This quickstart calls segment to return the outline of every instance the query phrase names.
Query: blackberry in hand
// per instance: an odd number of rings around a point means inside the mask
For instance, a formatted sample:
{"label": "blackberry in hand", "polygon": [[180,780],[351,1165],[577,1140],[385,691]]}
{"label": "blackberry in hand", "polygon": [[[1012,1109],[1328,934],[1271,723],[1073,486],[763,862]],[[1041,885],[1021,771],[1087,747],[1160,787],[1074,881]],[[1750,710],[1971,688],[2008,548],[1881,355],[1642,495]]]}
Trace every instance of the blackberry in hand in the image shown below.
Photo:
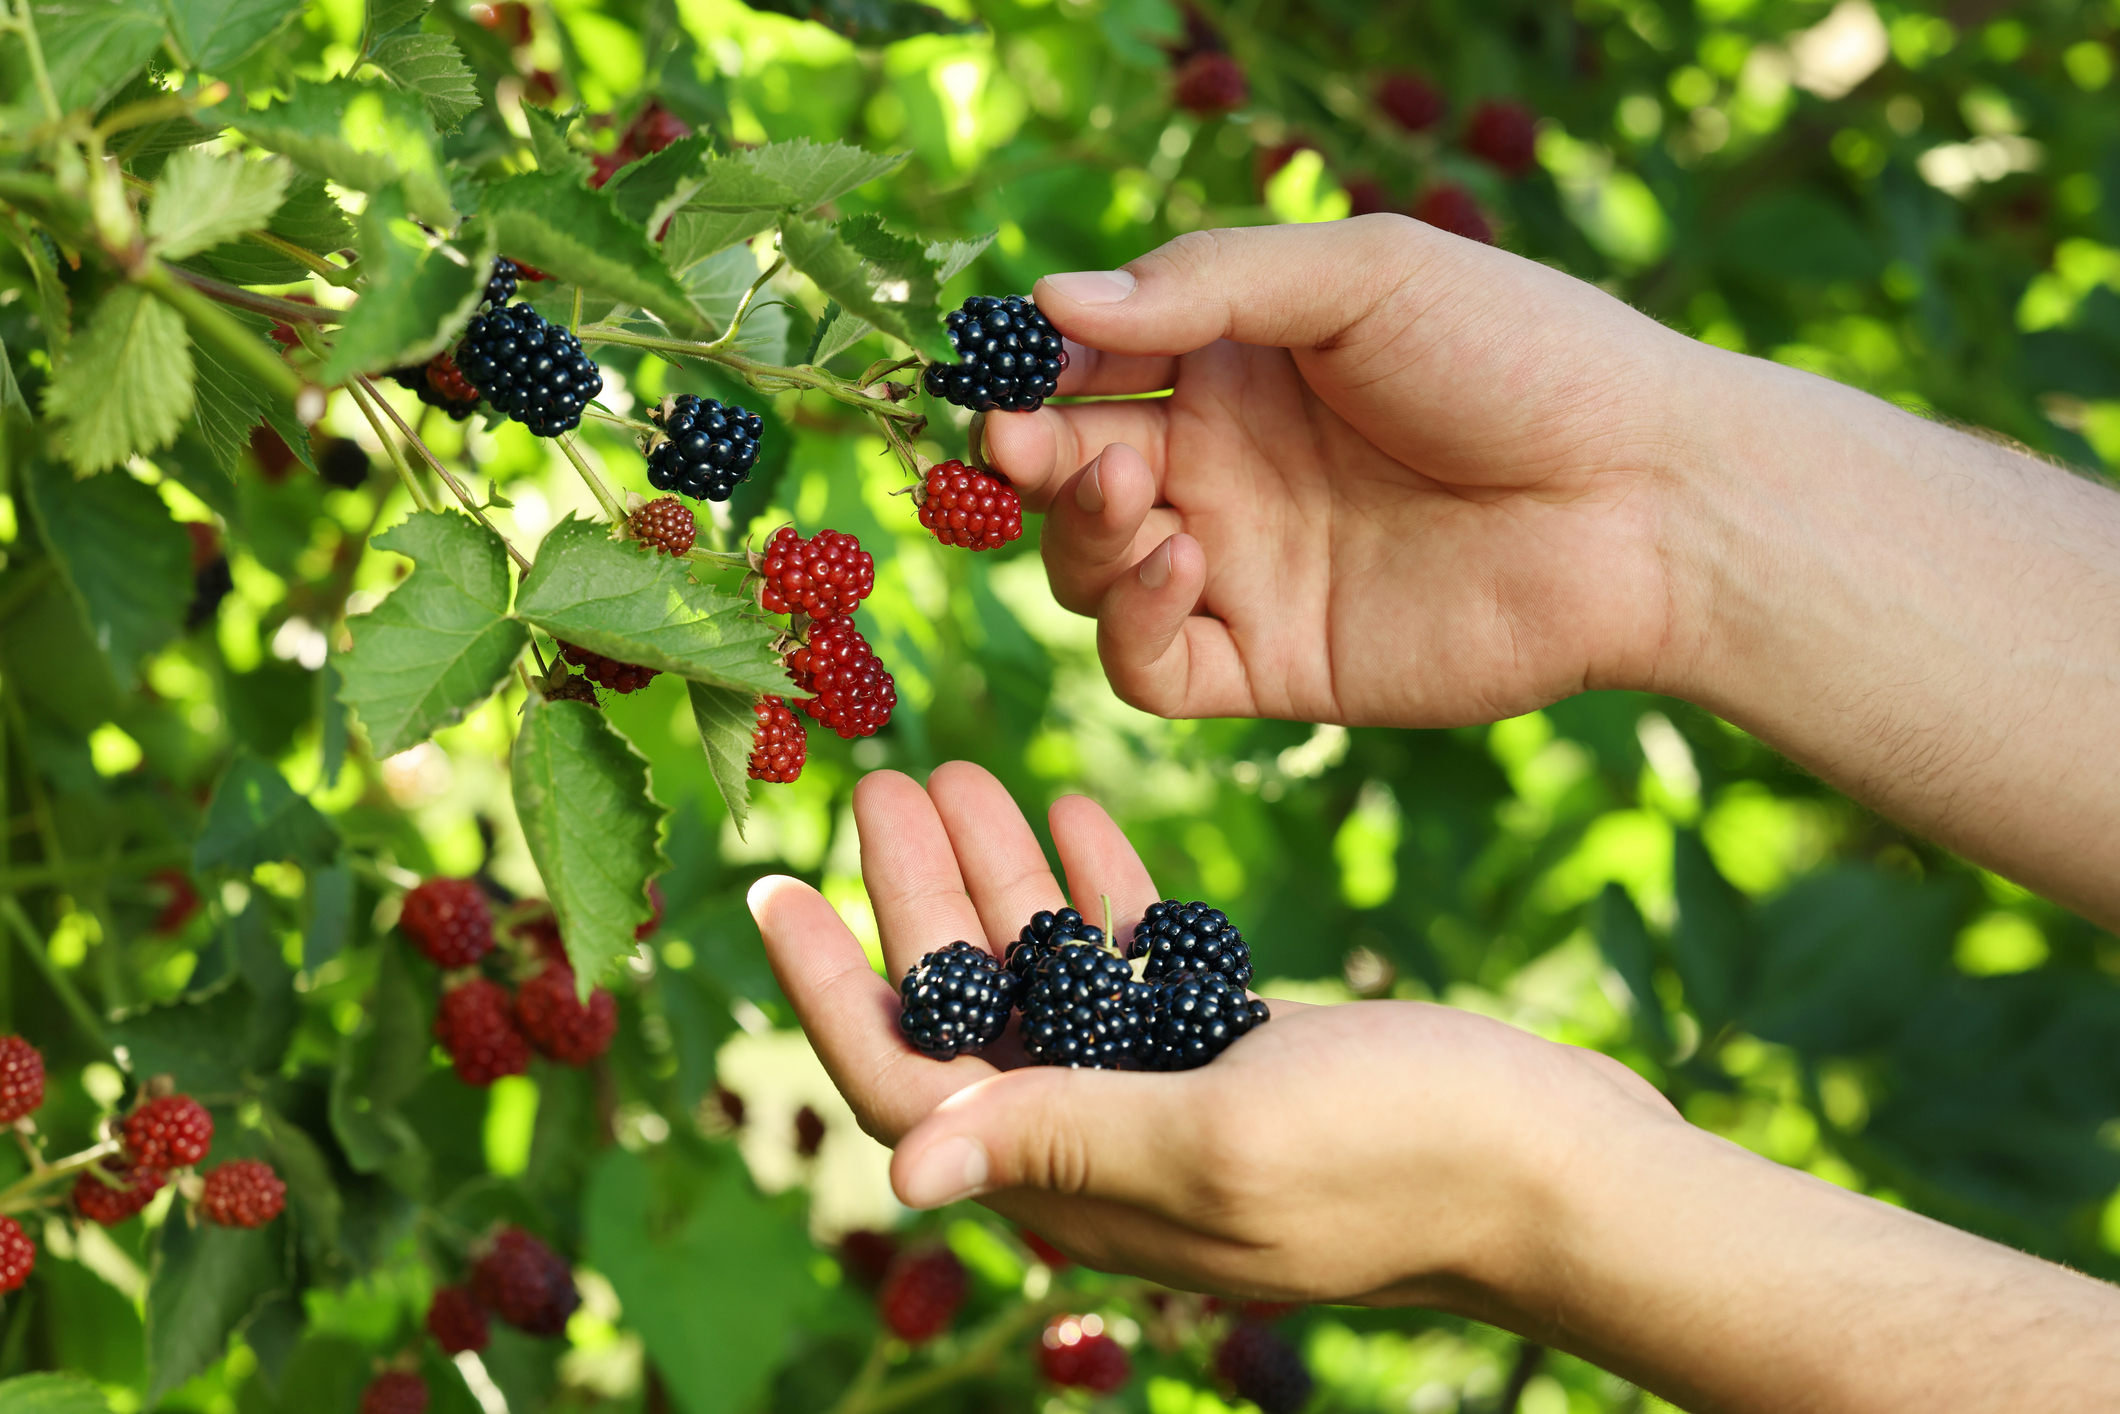
{"label": "blackberry in hand", "polygon": [[901,985],[902,1008],[898,1025],[908,1041],[922,1053],[941,1061],[984,1048],[1000,1037],[1012,1011],[1013,982],[994,955],[982,946],[960,940],[926,955],[908,971]]}
{"label": "blackberry in hand", "polygon": [[483,295],[483,302],[495,308],[503,307],[516,292],[518,284],[518,268],[514,262],[505,257],[497,257]]}
{"label": "blackberry in hand", "polygon": [[1129,964],[1100,945],[1073,942],[1061,944],[1040,962],[1022,999],[1023,1016],[1022,1041],[1033,1064],[1112,1069],[1133,1058],[1142,1037],[1137,1029],[1139,1002]]}
{"label": "blackberry in hand", "polygon": [[1241,987],[1248,986],[1253,974],[1248,946],[1224,912],[1197,901],[1164,900],[1149,906],[1136,930],[1127,956],[1149,958],[1143,974],[1148,981],[1175,981],[1188,974],[1217,973]]}
{"label": "blackberry in hand", "polygon": [[588,401],[600,394],[603,384],[601,372],[583,351],[578,338],[565,327],[548,324],[530,305],[522,303],[473,316],[454,359],[466,379],[497,409],[527,426],[534,435],[552,437],[577,427]]}
{"label": "blackberry in hand", "polygon": [[1031,411],[1054,393],[1068,359],[1061,337],[1032,301],[1022,296],[995,297],[975,296],[945,318],[946,333],[961,362],[954,365],[930,364],[922,375],[927,393],[973,411]]}
{"label": "blackberry in hand", "polygon": [[661,427],[666,440],[657,441],[648,452],[648,480],[655,489],[718,502],[727,500],[736,486],[745,480],[758,459],[762,417],[743,408],[682,393],[651,412],[649,418]]}
{"label": "blackberry in hand", "polygon": [[1141,1031],[1135,1057],[1145,1069],[1159,1071],[1189,1070],[1208,1064],[1239,1038],[1270,1018],[1266,1003],[1249,997],[1242,987],[1215,973],[1201,973],[1151,988],[1153,1009]]}
{"label": "blackberry in hand", "polygon": [[1004,963],[1019,997],[1031,981],[1040,962],[1060,946],[1070,942],[1083,942],[1102,947],[1105,941],[1103,930],[1087,923],[1082,914],[1073,908],[1064,908],[1056,912],[1044,911],[1037,912],[1005,950]]}

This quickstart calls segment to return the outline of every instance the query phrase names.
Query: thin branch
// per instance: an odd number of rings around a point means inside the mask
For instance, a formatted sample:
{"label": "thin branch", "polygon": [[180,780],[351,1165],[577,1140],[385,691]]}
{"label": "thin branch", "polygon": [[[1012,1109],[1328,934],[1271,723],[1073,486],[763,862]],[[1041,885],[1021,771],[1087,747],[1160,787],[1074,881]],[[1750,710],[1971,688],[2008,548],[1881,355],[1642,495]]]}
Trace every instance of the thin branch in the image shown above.
{"label": "thin branch", "polygon": [[727,328],[720,337],[707,346],[717,349],[732,342],[738,335],[754,299],[762,287],[785,267],[786,261],[784,256],[775,259],[771,266],[761,273],[747,289],[731,317]]}
{"label": "thin branch", "polygon": [[867,1394],[860,1399],[844,1398],[833,1414],[879,1414],[924,1401],[943,1389],[987,1372],[993,1367],[1002,1351],[1050,1314],[1063,1308],[1073,1297],[1067,1293],[1058,1293],[1037,1301],[1030,1301],[998,1318],[965,1345],[958,1358]]}
{"label": "thin branch", "polygon": [[1511,1373],[1494,1406],[1495,1414],[1516,1414],[1524,1392],[1541,1367],[1548,1353],[1544,1345],[1528,1341],[1521,1341]]}
{"label": "thin branch", "polygon": [[474,497],[425,444],[391,404],[381,394],[366,375],[358,375],[356,380],[384,411],[408,441],[448,487],[454,496],[476,520],[500,539],[511,557],[525,574],[529,572],[532,563],[492,523]]}
{"label": "thin branch", "polygon": [[217,302],[290,323],[337,325],[342,311],[320,306],[301,303],[247,290],[186,269],[171,268],[169,272],[178,280]]}
{"label": "thin branch", "polygon": [[581,454],[572,437],[563,435],[554,439],[578,471],[609,518],[614,522],[624,521],[628,516],[622,504],[602,479],[588,464]]}
{"label": "thin branch", "polygon": [[0,1213],[12,1214],[33,1206],[24,1202],[40,1189],[87,1169],[98,1160],[118,1153],[122,1146],[114,1138],[47,1164],[41,1163],[33,1167],[31,1172],[0,1191]]}
{"label": "thin branch", "polygon": [[298,262],[331,285],[341,288],[352,288],[361,274],[359,267],[340,267],[301,246],[265,231],[249,231],[242,233],[242,238],[275,251]]}
{"label": "thin branch", "polygon": [[0,896],[0,917],[4,917],[16,933],[22,946],[77,1025],[98,1050],[108,1055],[111,1049],[102,1023],[68,976],[53,963],[45,947],[44,942],[12,896]]}
{"label": "thin branch", "polygon": [[438,509],[406,462],[402,449],[387,431],[358,384],[348,384],[347,390],[367,419],[392,461],[402,481],[419,509],[431,512]]}
{"label": "thin branch", "polygon": [[911,421],[925,416],[911,409],[898,407],[886,384],[864,389],[813,366],[782,367],[724,351],[718,345],[637,333],[594,323],[578,331],[583,344],[614,344],[720,364],[742,375],[752,387],[762,392],[816,391],[873,414]]}

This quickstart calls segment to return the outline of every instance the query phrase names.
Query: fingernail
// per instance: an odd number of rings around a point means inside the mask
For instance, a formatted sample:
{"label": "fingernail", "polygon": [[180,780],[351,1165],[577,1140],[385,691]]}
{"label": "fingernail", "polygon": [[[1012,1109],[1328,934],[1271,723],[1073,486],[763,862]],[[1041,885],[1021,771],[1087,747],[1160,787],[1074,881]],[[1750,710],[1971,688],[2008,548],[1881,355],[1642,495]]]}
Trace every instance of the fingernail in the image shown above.
{"label": "fingernail", "polygon": [[901,1195],[908,1206],[918,1209],[937,1208],[984,1191],[989,1176],[989,1158],[984,1146],[975,1139],[959,1136],[940,1141],[920,1157],[905,1178]]}
{"label": "fingernail", "polygon": [[1143,561],[1138,573],[1141,583],[1151,589],[1161,588],[1169,579],[1172,569],[1172,541],[1167,539]]}
{"label": "fingernail", "polygon": [[1075,500],[1081,510],[1090,514],[1096,514],[1102,511],[1106,504],[1100,481],[1101,455],[1092,460],[1076,487]]}
{"label": "fingernail", "polygon": [[1043,282],[1065,298],[1084,305],[1099,306],[1117,303],[1126,299],[1134,292],[1138,281],[1130,272],[1120,271],[1067,272],[1045,276]]}

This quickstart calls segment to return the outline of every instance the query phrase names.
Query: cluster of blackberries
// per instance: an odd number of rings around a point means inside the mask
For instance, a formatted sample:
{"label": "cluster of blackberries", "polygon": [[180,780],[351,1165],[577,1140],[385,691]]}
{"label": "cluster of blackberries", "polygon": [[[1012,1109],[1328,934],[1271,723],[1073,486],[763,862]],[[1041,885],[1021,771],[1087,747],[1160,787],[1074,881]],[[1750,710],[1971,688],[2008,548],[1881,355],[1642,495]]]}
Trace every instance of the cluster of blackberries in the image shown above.
{"label": "cluster of blackberries", "polygon": [[584,409],[603,389],[602,373],[584,352],[577,336],[562,326],[548,324],[530,305],[522,303],[473,316],[455,355],[455,365],[492,406],[528,427],[535,436],[555,436],[578,426]]}
{"label": "cluster of blackberries", "polygon": [[982,946],[960,941],[924,956],[901,983],[901,1032],[922,1053],[944,1060],[985,1048],[1000,1037],[1012,1010],[1022,1012],[1021,1044],[1032,1063],[1106,1069],[1185,1070],[1207,1064],[1241,1036],[1268,1019],[1268,1008],[1244,990],[1251,977],[1249,948],[1224,913],[1201,904],[1166,900],[1151,906],[1135,933],[1129,956],[1140,960],[1140,975],[1076,909],[1040,912],[1031,919],[1000,960]]}
{"label": "cluster of blackberries", "polygon": [[[514,990],[480,973],[449,987],[441,997],[433,1032],[464,1082],[478,1087],[526,1070],[533,1050],[566,1065],[585,1066],[606,1051],[617,1029],[616,1003],[609,991],[597,987],[583,1003],[557,927],[549,912],[538,911],[521,918],[514,927],[524,980]],[[475,968],[495,950],[497,938],[491,907],[477,883],[467,879],[433,878],[406,894],[398,925],[419,951],[447,972]],[[660,918],[660,900],[657,894],[657,917],[641,930],[644,937]]]}
{"label": "cluster of blackberries", "polygon": [[683,393],[652,410],[649,415],[663,433],[648,450],[648,482],[657,489],[718,502],[727,500],[737,485],[744,481],[757,461],[763,421],[756,412]]}
{"label": "cluster of blackberries", "polygon": [[[554,1337],[564,1333],[568,1319],[581,1303],[570,1264],[538,1237],[518,1227],[504,1225],[480,1243],[464,1284],[437,1288],[425,1318],[426,1329],[444,1355],[484,1352],[491,1340],[489,1315],[533,1336]],[[364,1390],[360,1414],[422,1414],[430,1393],[420,1376],[399,1370],[378,1375]]]}
{"label": "cluster of blackberries", "polygon": [[926,393],[974,411],[1031,411],[1056,392],[1058,378],[1069,360],[1061,337],[1032,301],[1022,296],[995,297],[975,296],[945,317],[945,331],[961,362],[954,364],[930,364],[922,375]]}

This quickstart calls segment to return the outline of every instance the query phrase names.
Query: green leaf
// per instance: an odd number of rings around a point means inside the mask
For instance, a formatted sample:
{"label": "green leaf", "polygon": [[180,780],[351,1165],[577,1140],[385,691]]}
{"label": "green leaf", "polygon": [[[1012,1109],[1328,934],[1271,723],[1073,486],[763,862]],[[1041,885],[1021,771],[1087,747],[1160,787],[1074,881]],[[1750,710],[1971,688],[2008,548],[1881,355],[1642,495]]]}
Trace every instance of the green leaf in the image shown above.
{"label": "green leaf", "polygon": [[28,413],[29,407],[22,393],[7,355],[4,341],[0,341],[0,412],[18,408]]}
{"label": "green leaf", "polygon": [[595,652],[690,679],[741,689],[780,692],[788,687],[782,663],[769,647],[779,630],[747,601],[691,580],[686,563],[611,539],[603,523],[569,517],[549,532],[518,592],[516,615],[552,635]]}
{"label": "green leaf", "polygon": [[0,1410],[8,1414],[109,1414],[110,1406],[100,1387],[79,1375],[58,1373],[38,1373],[20,1376],[0,1382]]}
{"label": "green leaf", "polygon": [[[717,330],[727,328],[744,296],[760,273],[750,249],[736,246],[692,267],[683,277],[695,307]],[[770,362],[779,362],[787,342],[789,317],[786,305],[767,300],[763,290],[746,317],[742,331],[731,347],[739,351],[752,350],[763,352]]]}
{"label": "green leaf", "polygon": [[369,0],[366,9],[363,34],[363,53],[369,53],[387,36],[421,23],[431,7],[434,0]]}
{"label": "green leaf", "polygon": [[373,194],[403,181],[411,213],[438,226],[454,225],[454,211],[440,169],[432,120],[417,98],[391,86],[366,84],[343,78],[321,83],[299,83],[290,98],[257,111],[227,104],[216,110],[234,128],[259,146],[288,155],[296,162],[345,186]]}
{"label": "green leaf", "polygon": [[[864,338],[874,328],[867,321],[850,316],[834,301],[829,303],[814,335],[806,363],[822,364]],[[937,292],[949,280],[966,268],[993,242],[996,232],[966,240],[932,243],[926,246],[922,256],[931,267]],[[899,258],[910,259],[909,253],[901,247],[894,247]]]}
{"label": "green leaf", "polygon": [[922,34],[956,34],[977,28],[976,24],[957,20],[932,7],[912,0],[743,0],[752,9],[816,22],[840,33],[858,45],[879,46]]}
{"label": "green leaf", "polygon": [[214,790],[193,853],[192,868],[200,873],[224,867],[242,876],[266,861],[289,859],[309,866],[325,866],[337,856],[340,841],[335,827],[302,796],[296,793],[272,764],[239,750]]}
{"label": "green leaf", "polygon": [[603,186],[621,215],[652,233],[659,230],[664,219],[686,204],[705,182],[712,141],[703,135],[683,138],[660,151],[633,162],[618,170]]}
{"label": "green leaf", "polygon": [[[55,4],[38,4],[36,18],[46,69],[62,110],[97,109],[119,92],[164,42],[166,21],[162,7],[150,0],[61,0]],[[0,93],[28,96],[32,91],[30,73],[20,45],[15,44],[0,82]]]}
{"label": "green leaf", "polygon": [[304,1130],[267,1105],[261,1115],[265,1149],[277,1173],[287,1183],[306,1251],[326,1260],[336,1249],[344,1202],[332,1175],[330,1163],[314,1139]]}
{"label": "green leaf", "polygon": [[491,231],[499,249],[531,263],[557,279],[652,311],[674,326],[689,329],[699,323],[684,289],[662,263],[661,254],[644,229],[621,216],[608,193],[588,189],[572,176],[538,172],[503,179],[487,189],[476,222]]}
{"label": "green leaf", "polygon": [[[343,861],[310,873],[308,895],[309,915],[303,941],[302,968],[311,973],[340,954],[352,929],[352,911],[355,894],[355,880],[351,864]],[[331,783],[327,772],[326,787]]]}
{"label": "green leaf", "polygon": [[464,117],[481,107],[473,75],[458,47],[445,35],[417,32],[386,39],[373,50],[369,59],[393,81],[422,98],[440,131],[455,132]]}
{"label": "green leaf", "polygon": [[[218,349],[203,344],[194,346],[196,370],[194,424],[222,470],[232,477],[243,474],[251,433],[261,420],[268,422],[307,468],[316,469],[308,430],[295,415],[291,406],[258,384],[248,369],[227,361]],[[228,309],[230,317],[250,328],[261,344],[267,344],[264,318]]]}
{"label": "green leaf", "polygon": [[528,848],[545,884],[569,958],[583,986],[593,986],[611,974],[636,947],[635,929],[652,915],[645,886],[668,866],[658,843],[665,811],[651,794],[647,762],[596,708],[582,702],[531,700],[513,748],[511,775],[515,804]]}
{"label": "green leaf", "polygon": [[[837,228],[792,217],[781,221],[781,247],[789,262],[846,311],[932,357],[949,358],[952,352],[943,336],[936,301],[935,266],[925,258],[925,249],[912,240],[883,231],[879,220],[871,216],[850,221]],[[860,240],[873,259],[841,237],[842,232]]]}
{"label": "green leaf", "polygon": [[246,985],[224,978],[220,985],[203,995],[129,1012],[110,1026],[111,1041],[126,1046],[131,1067],[140,1076],[170,1075],[185,1092],[214,1097],[233,1095],[244,1090],[244,1054],[236,1042],[250,1033],[257,1000]]}
{"label": "green leaf", "polygon": [[741,836],[747,822],[750,805],[749,757],[757,723],[755,704],[759,694],[690,681],[687,685],[694,719],[716,785]]}
{"label": "green leaf", "polygon": [[145,221],[145,234],[166,259],[179,260],[251,230],[264,229],[284,199],[293,172],[286,162],[276,160],[248,161],[234,154],[221,155],[190,148],[173,155],[162,168]]}
{"label": "green leaf", "polygon": [[273,1227],[246,1229],[191,1222],[176,1217],[160,1226],[147,1299],[147,1335],[150,1376],[147,1407],[158,1407],[164,1395],[224,1356],[229,1337],[284,1285],[283,1260],[284,1236]]}
{"label": "green leaf", "polygon": [[681,275],[702,260],[748,240],[773,226],[779,214],[770,210],[723,212],[688,209],[680,210],[670,221],[661,243],[668,267]]}
{"label": "green leaf", "polygon": [[684,207],[688,210],[731,213],[763,210],[778,212],[795,208],[801,203],[798,193],[778,177],[758,171],[751,159],[758,154],[745,153],[727,157],[711,158],[701,163],[698,174],[701,182]]}
{"label": "green leaf", "polygon": [[374,196],[360,218],[362,263],[367,282],[364,293],[344,318],[322,375],[327,382],[340,383],[354,374],[424,363],[454,342],[481,300],[494,255],[490,241],[463,248],[460,262],[410,220],[406,194],[395,186]]}
{"label": "green leaf", "polygon": [[1637,1040],[1659,1060],[1665,1060],[1675,1052],[1661,1000],[1653,985],[1653,951],[1645,923],[1625,889],[1617,884],[1607,884],[1594,909],[1594,934],[1607,961],[1618,974],[1630,993]]}
{"label": "green leaf", "polygon": [[[818,1291],[805,1269],[810,1245],[799,1219],[755,1194],[742,1163],[725,1162],[688,1213],[673,1216],[656,1212],[654,1174],[646,1160],[613,1147],[594,1171],[584,1201],[588,1258],[617,1290],[627,1325],[639,1333],[653,1362],[686,1414],[732,1414],[759,1406],[768,1378],[785,1357],[787,1343]],[[734,1271],[745,1274],[741,1283],[727,1279]]]}
{"label": "green leaf", "polygon": [[189,336],[180,315],[136,285],[126,284],[107,293],[56,369],[42,396],[46,415],[68,421],[67,457],[79,473],[90,474],[121,464],[134,454],[154,451],[170,443],[194,406],[193,366]]}
{"label": "green leaf", "polygon": [[772,143],[744,154],[741,160],[757,175],[776,181],[792,194],[783,207],[798,213],[812,210],[897,169],[907,158],[907,153],[877,153],[838,143],[815,143],[803,137],[789,141]]}
{"label": "green leaf", "polygon": [[1720,873],[1697,832],[1682,829],[1674,836],[1674,887],[1680,916],[1672,935],[1673,960],[1685,991],[1685,1001],[1709,1034],[1733,1018],[1748,999],[1758,948],[1748,902]]}
{"label": "green leaf", "polygon": [[308,172],[298,172],[288,188],[285,200],[268,226],[272,233],[318,254],[328,254],[347,248],[354,243],[355,229],[345,210],[331,194],[324,178]]}
{"label": "green leaf", "polygon": [[432,1002],[413,976],[403,946],[392,937],[381,941],[378,975],[359,1030],[341,1041],[329,1099],[331,1129],[357,1173],[376,1173],[395,1161],[419,1154],[423,1147],[416,1131],[397,1109],[417,1091],[430,1073]]}
{"label": "green leaf", "polygon": [[141,662],[180,635],[193,587],[189,539],[153,489],[123,473],[76,480],[48,461],[31,463],[27,479],[36,515],[118,684],[128,687],[135,681]]}
{"label": "green leaf", "polygon": [[187,67],[219,73],[246,57],[303,8],[303,0],[164,0],[169,17],[171,44]]}
{"label": "green leaf", "polygon": [[566,140],[567,123],[544,108],[525,104],[521,110],[529,130],[531,149],[539,171],[549,176],[567,178],[584,184],[593,171],[593,163],[589,157],[573,148]]}
{"label": "green leaf", "polygon": [[509,576],[505,550],[497,535],[457,512],[418,512],[372,541],[375,547],[404,554],[415,561],[414,572],[371,612],[347,619],[354,647],[336,661],[345,683],[339,696],[360,715],[377,757],[394,755],[462,717],[488,697],[505,678],[529,638],[524,625],[508,618]]}

